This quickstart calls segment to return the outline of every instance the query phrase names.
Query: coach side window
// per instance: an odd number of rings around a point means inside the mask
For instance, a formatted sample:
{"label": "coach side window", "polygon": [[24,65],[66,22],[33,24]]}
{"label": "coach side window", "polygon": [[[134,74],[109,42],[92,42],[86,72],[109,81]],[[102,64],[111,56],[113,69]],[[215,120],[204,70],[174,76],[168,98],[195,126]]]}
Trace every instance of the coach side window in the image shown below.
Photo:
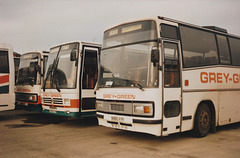
{"label": "coach side window", "polygon": [[230,54],[227,40],[226,36],[221,35],[217,35],[218,48],[219,52],[220,63],[223,64],[231,64],[230,58]]}
{"label": "coach side window", "polygon": [[0,73],[9,73],[9,67],[8,56],[8,52],[6,51],[0,51]]}
{"label": "coach side window", "polygon": [[180,33],[182,46],[183,54],[183,67],[196,67],[208,65],[213,65],[218,64],[218,58],[216,42],[215,36],[213,33],[198,29],[185,26],[180,26]]}
{"label": "coach side window", "polygon": [[238,39],[233,38],[229,38],[230,47],[232,59],[232,65],[240,66],[240,40]]}
{"label": "coach side window", "polygon": [[179,39],[178,34],[178,30],[176,26],[173,26],[165,24],[161,24],[161,37],[173,39]]}

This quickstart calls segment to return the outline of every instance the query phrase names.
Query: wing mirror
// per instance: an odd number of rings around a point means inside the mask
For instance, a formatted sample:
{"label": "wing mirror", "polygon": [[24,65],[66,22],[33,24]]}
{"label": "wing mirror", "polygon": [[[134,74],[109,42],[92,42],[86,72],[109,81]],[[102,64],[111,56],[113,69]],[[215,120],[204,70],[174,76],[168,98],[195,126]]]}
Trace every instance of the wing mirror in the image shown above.
{"label": "wing mirror", "polygon": [[151,51],[151,62],[152,62],[154,66],[158,65],[159,61],[159,49],[158,51],[157,47],[153,47]]}
{"label": "wing mirror", "polygon": [[76,61],[77,59],[77,49],[75,47],[71,52],[70,57],[70,61]]}
{"label": "wing mirror", "polygon": [[41,69],[40,65],[36,65],[35,68],[35,70],[41,74]]}

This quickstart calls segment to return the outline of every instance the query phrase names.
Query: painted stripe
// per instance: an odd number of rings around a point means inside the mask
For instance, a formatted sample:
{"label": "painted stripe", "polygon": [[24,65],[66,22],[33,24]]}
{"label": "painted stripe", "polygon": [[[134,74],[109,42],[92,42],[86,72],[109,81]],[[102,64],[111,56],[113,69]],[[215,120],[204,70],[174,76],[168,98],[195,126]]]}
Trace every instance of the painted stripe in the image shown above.
{"label": "painted stripe", "polygon": [[0,84],[9,82],[9,75],[4,75],[6,76],[0,76]]}
{"label": "painted stripe", "polygon": [[192,118],[192,116],[183,116],[183,118],[181,119],[186,120],[191,120]]}
{"label": "painted stripe", "polygon": [[32,102],[28,101],[30,102],[26,101],[16,100],[16,102],[21,103],[33,104],[37,104],[38,105],[39,104],[40,106],[41,102],[41,96],[38,96],[38,101],[36,102]]}
{"label": "painted stripe", "polygon": [[186,89],[188,90],[183,90],[184,93],[195,92],[220,92],[227,91],[225,92],[230,91],[240,91],[240,89]]}
{"label": "painted stripe", "polygon": [[71,99],[70,102],[70,103],[71,106],[69,107],[74,108],[79,108],[79,99]]}
{"label": "painted stripe", "polygon": [[0,94],[5,93],[9,93],[9,85],[5,86],[1,86],[0,89]]}
{"label": "painted stripe", "polygon": [[0,105],[0,107],[7,107],[9,105]]}
{"label": "painted stripe", "polygon": [[79,99],[71,99],[70,102],[70,106],[68,105],[62,105],[50,104],[42,103],[42,105],[47,106],[55,107],[70,108],[79,108]]}
{"label": "painted stripe", "polygon": [[133,123],[137,123],[146,124],[162,124],[163,121],[161,120],[143,120],[137,119],[133,119]]}

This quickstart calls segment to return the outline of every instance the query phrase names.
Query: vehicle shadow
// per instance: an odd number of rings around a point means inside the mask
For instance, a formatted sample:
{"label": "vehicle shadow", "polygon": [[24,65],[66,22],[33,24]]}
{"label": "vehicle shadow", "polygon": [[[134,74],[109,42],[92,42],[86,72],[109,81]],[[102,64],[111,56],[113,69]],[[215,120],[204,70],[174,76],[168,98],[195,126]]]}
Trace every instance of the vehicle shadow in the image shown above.
{"label": "vehicle shadow", "polygon": [[26,111],[20,110],[8,110],[6,111],[1,111],[0,114],[0,122],[3,121],[17,120],[18,119],[24,118],[25,117],[21,115],[27,112]]}
{"label": "vehicle shadow", "polygon": [[98,124],[96,117],[88,118],[70,118],[72,117],[54,115],[41,113],[35,112],[23,111],[20,113],[16,113],[11,116],[8,115],[0,116],[0,121],[3,121],[16,119],[20,119],[22,123],[14,124],[9,124],[5,125],[6,127],[11,128],[16,128],[33,127],[37,127],[54,124],[55,125],[67,126],[74,127],[80,127],[93,126],[97,126]]}
{"label": "vehicle shadow", "polygon": [[44,125],[55,124],[59,124],[63,122],[68,120],[68,118],[63,116],[52,115],[41,113],[27,113],[29,114],[24,114],[26,117],[26,119],[22,120],[24,123],[32,123]]}
{"label": "vehicle shadow", "polygon": [[217,133],[219,131],[223,131],[235,129],[239,129],[240,127],[240,122],[236,122],[238,123],[235,123],[227,125],[217,127]]}
{"label": "vehicle shadow", "polygon": [[[195,140],[201,139],[202,138],[197,138],[193,135],[192,131],[188,131],[180,133],[171,134],[167,136],[161,137],[161,136],[159,137],[152,135],[149,134],[136,132],[113,129],[114,130],[109,130],[108,129],[107,134],[112,136],[115,137],[127,137],[127,138],[132,140],[133,141],[140,141],[138,140],[144,141],[148,141],[155,142],[153,141],[159,142],[157,141],[165,142],[169,142],[176,141],[184,139],[185,140],[189,139],[196,138]],[[229,130],[238,129],[240,128],[240,122],[236,123],[230,124],[229,125],[221,126],[217,127],[216,132],[216,133]],[[214,135],[215,133],[209,133],[209,135]]]}
{"label": "vehicle shadow", "polygon": [[25,123],[32,123],[44,125],[55,124],[59,124],[63,125],[80,127],[81,126],[93,126],[98,125],[98,122],[96,117],[82,118],[75,118],[64,116],[53,115],[49,114],[39,113],[32,113],[28,114],[24,114],[26,115],[26,119],[22,121]]}

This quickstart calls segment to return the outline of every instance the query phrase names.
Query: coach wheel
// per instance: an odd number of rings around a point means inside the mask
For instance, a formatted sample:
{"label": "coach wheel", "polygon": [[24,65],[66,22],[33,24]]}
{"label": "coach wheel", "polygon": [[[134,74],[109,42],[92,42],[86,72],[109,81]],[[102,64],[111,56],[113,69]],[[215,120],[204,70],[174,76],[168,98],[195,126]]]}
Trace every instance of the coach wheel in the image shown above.
{"label": "coach wheel", "polygon": [[211,115],[210,110],[207,104],[201,104],[198,108],[197,112],[196,113],[194,125],[194,132],[195,136],[199,137],[203,137],[207,135],[209,132],[211,124]]}

